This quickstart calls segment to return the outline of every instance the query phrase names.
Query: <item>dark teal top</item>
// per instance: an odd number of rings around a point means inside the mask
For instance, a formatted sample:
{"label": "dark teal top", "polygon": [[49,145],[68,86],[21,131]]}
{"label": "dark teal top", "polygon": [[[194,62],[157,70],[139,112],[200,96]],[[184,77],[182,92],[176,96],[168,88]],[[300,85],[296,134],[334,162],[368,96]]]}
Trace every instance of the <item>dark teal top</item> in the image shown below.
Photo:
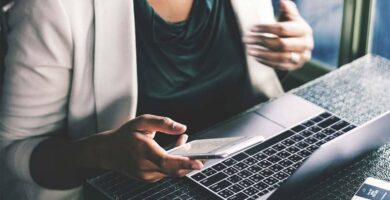
{"label": "dark teal top", "polygon": [[[246,77],[246,61],[237,23],[230,1],[224,0],[195,0],[189,17],[186,21],[178,23],[168,23],[155,13],[146,0],[136,0],[135,4],[137,43],[137,50],[139,89],[138,114],[152,114],[166,116],[188,125],[189,133],[201,130],[232,115],[226,108],[227,100],[239,99],[240,89]],[[228,110],[237,110],[240,108],[231,108]]]}

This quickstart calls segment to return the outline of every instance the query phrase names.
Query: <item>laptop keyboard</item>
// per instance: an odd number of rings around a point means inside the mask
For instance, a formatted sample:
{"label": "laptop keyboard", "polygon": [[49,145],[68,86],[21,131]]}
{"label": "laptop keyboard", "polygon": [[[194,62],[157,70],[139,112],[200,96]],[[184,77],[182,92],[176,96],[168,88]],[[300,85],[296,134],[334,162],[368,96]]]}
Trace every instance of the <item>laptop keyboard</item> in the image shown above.
{"label": "laptop keyboard", "polygon": [[273,138],[235,155],[217,164],[203,170],[191,176],[191,179],[211,191],[222,199],[256,199],[279,187],[312,153],[322,145],[347,132],[357,127],[329,113],[325,112],[311,119],[284,132]]}

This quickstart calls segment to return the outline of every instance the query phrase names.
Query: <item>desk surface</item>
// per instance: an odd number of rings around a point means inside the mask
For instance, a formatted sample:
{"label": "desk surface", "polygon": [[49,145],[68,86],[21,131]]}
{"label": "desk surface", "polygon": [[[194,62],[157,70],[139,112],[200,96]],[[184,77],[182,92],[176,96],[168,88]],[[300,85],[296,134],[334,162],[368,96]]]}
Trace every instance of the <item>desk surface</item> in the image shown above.
{"label": "desk surface", "polygon": [[[390,109],[390,62],[382,58],[374,56],[368,55],[349,64],[334,72],[320,78],[292,91],[291,92],[308,100],[322,107],[359,125],[364,123],[376,117]],[[351,199],[354,193],[367,177],[375,177],[383,180],[390,181],[390,144],[382,147],[330,177],[320,182],[305,190],[292,199]]]}

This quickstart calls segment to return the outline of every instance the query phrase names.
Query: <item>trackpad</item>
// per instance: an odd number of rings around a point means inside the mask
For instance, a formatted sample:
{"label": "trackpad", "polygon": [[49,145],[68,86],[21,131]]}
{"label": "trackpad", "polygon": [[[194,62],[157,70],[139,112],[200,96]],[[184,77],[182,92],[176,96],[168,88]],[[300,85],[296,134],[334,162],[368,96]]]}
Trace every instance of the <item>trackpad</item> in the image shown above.
{"label": "trackpad", "polygon": [[254,136],[263,136],[267,138],[285,129],[285,128],[273,122],[254,112],[252,112],[236,118],[231,121],[229,121],[214,128],[199,136],[199,138],[214,138],[231,137]]}

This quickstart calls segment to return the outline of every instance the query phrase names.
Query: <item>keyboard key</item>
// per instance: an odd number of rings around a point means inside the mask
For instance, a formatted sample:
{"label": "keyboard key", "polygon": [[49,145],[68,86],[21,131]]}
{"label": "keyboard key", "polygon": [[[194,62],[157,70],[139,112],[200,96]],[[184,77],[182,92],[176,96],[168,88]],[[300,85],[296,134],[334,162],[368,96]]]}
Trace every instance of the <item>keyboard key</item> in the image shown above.
{"label": "keyboard key", "polygon": [[246,179],[244,180],[240,182],[239,181],[239,185],[240,185],[245,188],[247,188],[253,185],[254,183],[254,182],[248,179]]}
{"label": "keyboard key", "polygon": [[263,182],[258,182],[260,183],[256,183],[256,184],[252,186],[255,188],[261,191],[262,190],[266,189],[268,186],[267,184]]}
{"label": "keyboard key", "polygon": [[282,151],[276,154],[276,155],[280,157],[281,158],[286,158],[291,155],[291,154],[285,151]]}
{"label": "keyboard key", "polygon": [[248,158],[243,161],[242,162],[250,166],[256,163],[257,162],[259,161],[251,157],[250,157]]}
{"label": "keyboard key", "polygon": [[259,162],[258,165],[259,166],[263,168],[266,168],[272,165],[272,163],[266,160],[263,160]]}
{"label": "keyboard key", "polygon": [[222,171],[228,175],[232,175],[237,173],[238,171],[238,170],[232,167],[230,167]]}
{"label": "keyboard key", "polygon": [[307,129],[310,131],[314,133],[316,133],[322,130],[322,128],[318,126],[314,125],[316,126],[313,126]]}
{"label": "keyboard key", "polygon": [[347,122],[345,121],[342,121],[338,122],[330,127],[333,129],[336,130],[341,130],[348,126],[349,125],[351,125]]}
{"label": "keyboard key", "polygon": [[235,165],[233,167],[238,170],[242,170],[248,167],[248,165],[244,164],[246,163],[241,162],[239,163],[238,163]]}
{"label": "keyboard key", "polygon": [[217,171],[220,171],[226,168],[227,168],[227,166],[221,163],[219,163],[215,165],[211,168]]}
{"label": "keyboard key", "polygon": [[302,164],[302,161],[300,161],[296,163],[292,166],[295,168],[299,168]]}
{"label": "keyboard key", "polygon": [[275,155],[272,156],[267,159],[267,160],[271,162],[272,163],[276,163],[280,161],[281,159],[281,158]]}
{"label": "keyboard key", "polygon": [[276,173],[282,170],[283,168],[281,165],[277,164],[274,165],[268,168],[271,170],[275,173]]}
{"label": "keyboard key", "polygon": [[334,133],[333,136],[337,137],[342,135],[345,133],[341,131],[338,131]]}
{"label": "keyboard key", "polygon": [[315,133],[309,130],[304,130],[306,131],[302,131],[300,134],[301,136],[307,138],[305,137],[309,137]]}
{"label": "keyboard key", "polygon": [[236,194],[235,194],[232,196],[227,199],[229,200],[242,200],[247,198],[249,197],[245,194],[241,192]]}
{"label": "keyboard key", "polygon": [[301,150],[301,149],[295,146],[294,146],[287,148],[286,151],[292,154],[293,154]]}
{"label": "keyboard key", "polygon": [[324,139],[319,141],[315,144],[314,145],[319,147],[320,146],[323,144],[324,144],[328,141],[325,141],[325,137]]}
{"label": "keyboard key", "polygon": [[317,140],[319,139],[313,138],[315,137],[311,137],[304,140],[304,142],[306,142],[308,144],[313,144],[319,141]]}
{"label": "keyboard key", "polygon": [[190,177],[197,181],[199,181],[207,177],[205,176],[207,175],[205,175],[200,172],[198,173],[193,175]]}
{"label": "keyboard key", "polygon": [[242,180],[243,180],[243,178],[236,175],[234,175],[229,177],[228,176],[227,180],[233,183],[236,183]]}
{"label": "keyboard key", "polygon": [[[310,152],[313,152],[318,149],[318,146],[312,145],[306,148],[306,150]],[[316,144],[317,144],[317,143],[316,142]]]}
{"label": "keyboard key", "polygon": [[335,136],[328,136],[328,137],[323,139],[323,141],[328,142],[336,138]]}
{"label": "keyboard key", "polygon": [[280,165],[284,167],[287,167],[292,165],[294,163],[290,161],[286,159],[287,160],[283,160],[278,163]]}
{"label": "keyboard key", "polygon": [[276,151],[280,151],[286,148],[286,146],[280,143],[276,143],[278,144],[275,144],[272,148],[276,150]]}
{"label": "keyboard key", "polygon": [[267,177],[272,175],[273,174],[275,173],[269,169],[265,169],[260,172],[258,173],[264,177]]}
{"label": "keyboard key", "polygon": [[223,164],[227,166],[231,166],[237,163],[238,162],[231,158],[228,159],[222,162]]}
{"label": "keyboard key", "polygon": [[253,187],[251,187],[246,189],[242,192],[249,196],[255,195],[258,191],[258,190]]}
{"label": "keyboard key", "polygon": [[305,158],[311,155],[311,152],[304,150],[301,151],[297,153],[297,154],[302,157]]}
{"label": "keyboard key", "polygon": [[261,145],[257,145],[245,151],[245,153],[247,153],[249,155],[253,155],[259,152],[264,148],[263,145],[259,144]]}
{"label": "keyboard key", "polygon": [[237,161],[241,161],[249,157],[246,153],[240,153],[232,157],[233,159]]}
{"label": "keyboard key", "polygon": [[247,170],[253,173],[257,173],[263,169],[262,167],[255,165],[249,167],[245,170]]}
{"label": "keyboard key", "polygon": [[294,142],[296,141],[294,141],[290,139],[286,139],[281,142],[281,143],[285,145],[286,146],[290,146],[296,143]]}
{"label": "keyboard key", "polygon": [[276,151],[274,149],[270,148],[267,149],[262,152],[266,155],[270,156],[276,153]]}
{"label": "keyboard key", "polygon": [[253,174],[255,175],[250,176],[248,179],[256,183],[259,182],[264,179],[264,177],[258,174]]}
{"label": "keyboard key", "polygon": [[324,118],[328,118],[332,116],[330,113],[324,112],[326,113],[322,113],[320,116]]}
{"label": "keyboard key", "polygon": [[301,125],[308,127],[312,126],[316,123],[315,122],[310,120],[305,122]]}
{"label": "keyboard key", "polygon": [[206,187],[218,182],[226,178],[228,176],[222,172],[220,172],[216,174],[201,181],[200,182],[202,185],[206,186]]}
{"label": "keyboard key", "polygon": [[213,185],[210,187],[209,187],[212,191],[217,192],[218,192],[232,185],[232,183],[228,182],[230,181],[225,180],[218,182],[219,183]]}
{"label": "keyboard key", "polygon": [[294,127],[291,129],[291,130],[297,133],[301,132],[301,131],[305,130],[306,127],[302,125],[298,125]]}
{"label": "keyboard key", "polygon": [[295,135],[291,137],[290,138],[290,139],[296,142],[298,142],[304,139],[304,137],[300,135]]}
{"label": "keyboard key", "polygon": [[273,177],[270,177],[266,179],[265,178],[264,183],[265,183],[269,185],[272,185],[278,182],[278,180],[277,179]]}
{"label": "keyboard key", "polygon": [[289,175],[290,175],[295,172],[296,168],[291,166],[292,167],[289,167],[283,170],[283,172]]}
{"label": "keyboard key", "polygon": [[207,176],[210,176],[217,173],[217,171],[211,168],[209,168],[204,170],[201,172]]}
{"label": "keyboard key", "polygon": [[321,132],[320,132],[318,133],[317,133],[313,136],[311,137],[314,137],[319,140],[323,139],[323,138],[327,137],[327,135]]}
{"label": "keyboard key", "polygon": [[244,170],[236,174],[239,176],[243,178],[246,178],[252,175],[252,173],[251,172],[247,170]]}
{"label": "keyboard key", "polygon": [[219,195],[224,198],[227,198],[233,195],[234,193],[231,191],[227,189],[224,190],[220,192],[218,192]]}
{"label": "keyboard key", "polygon": [[342,130],[344,133],[348,132],[356,128],[356,126],[352,125],[350,125],[348,126]]}
{"label": "keyboard key", "polygon": [[260,161],[268,157],[266,155],[262,153],[259,153],[255,155],[252,157]]}
{"label": "keyboard key", "polygon": [[310,121],[312,121],[316,123],[321,122],[323,119],[324,121],[324,118],[320,116],[314,118]]}
{"label": "keyboard key", "polygon": [[290,161],[297,162],[301,161],[303,158],[297,155],[293,155],[288,158]]}
{"label": "keyboard key", "polygon": [[290,176],[282,172],[279,172],[275,174],[272,176],[279,180],[283,180],[282,181],[286,179],[286,178]]}
{"label": "keyboard key", "polygon": [[303,149],[309,146],[309,144],[308,144],[303,141],[300,142],[295,145],[301,149]]}
{"label": "keyboard key", "polygon": [[241,186],[237,184],[234,185],[228,188],[229,190],[235,192],[233,193],[237,193],[245,189],[244,188],[244,187]]}
{"label": "keyboard key", "polygon": [[332,116],[318,124],[318,126],[324,128],[328,127],[333,124],[334,124],[339,121],[340,121],[340,119],[334,116]]}
{"label": "keyboard key", "polygon": [[327,129],[323,129],[321,132],[328,136],[332,135],[336,133],[336,131],[330,128],[325,128]]}

